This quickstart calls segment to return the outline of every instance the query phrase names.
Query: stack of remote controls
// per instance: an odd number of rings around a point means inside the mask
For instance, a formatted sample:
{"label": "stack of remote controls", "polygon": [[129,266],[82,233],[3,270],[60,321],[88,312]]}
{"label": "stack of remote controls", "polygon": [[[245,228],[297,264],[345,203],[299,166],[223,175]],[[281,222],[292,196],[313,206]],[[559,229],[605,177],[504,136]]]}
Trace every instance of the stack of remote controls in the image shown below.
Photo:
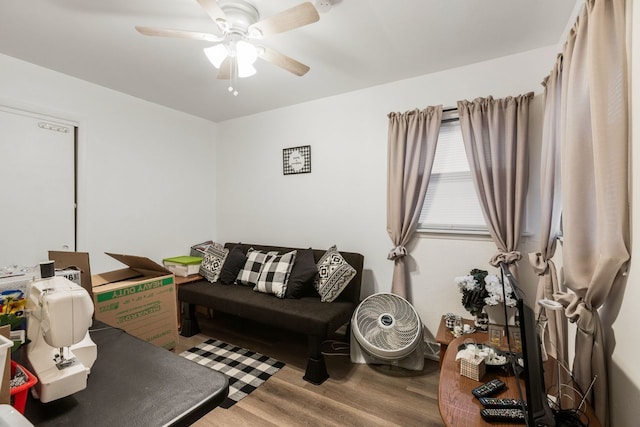
{"label": "stack of remote controls", "polygon": [[480,413],[483,419],[489,422],[500,422],[525,423],[526,414],[523,409],[523,401],[511,398],[497,398],[492,396],[506,388],[506,384],[502,381],[498,379],[494,379],[472,390],[473,395],[478,398],[479,402],[484,406]]}

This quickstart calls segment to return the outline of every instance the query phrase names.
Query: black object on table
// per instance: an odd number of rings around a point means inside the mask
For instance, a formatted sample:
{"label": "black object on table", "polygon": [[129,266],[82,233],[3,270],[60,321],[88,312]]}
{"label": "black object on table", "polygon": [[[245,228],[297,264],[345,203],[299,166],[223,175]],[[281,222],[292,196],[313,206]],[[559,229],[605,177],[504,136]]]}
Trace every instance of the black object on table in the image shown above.
{"label": "black object on table", "polygon": [[[87,388],[70,396],[44,404],[29,394],[24,414],[30,422],[37,426],[179,426],[188,426],[219,405],[228,396],[228,380],[224,375],[186,359],[172,352],[141,340],[119,329],[111,327],[94,319],[90,334],[97,347],[97,358],[89,375]],[[26,351],[22,348],[12,356],[19,362],[26,365]]]}

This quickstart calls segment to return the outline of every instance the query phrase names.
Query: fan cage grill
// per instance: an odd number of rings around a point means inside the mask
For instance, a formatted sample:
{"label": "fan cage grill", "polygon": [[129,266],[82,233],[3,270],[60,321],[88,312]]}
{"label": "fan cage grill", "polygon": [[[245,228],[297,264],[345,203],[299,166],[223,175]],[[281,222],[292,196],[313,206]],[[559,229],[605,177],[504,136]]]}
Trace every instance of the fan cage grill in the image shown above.
{"label": "fan cage grill", "polygon": [[[370,296],[361,303],[354,314],[352,325],[355,337],[364,349],[375,356],[391,358],[402,357],[414,350],[421,340],[422,332],[422,325],[419,317],[410,303],[403,298],[393,294],[386,294],[382,293]],[[393,325],[388,325],[389,315],[393,320]]]}

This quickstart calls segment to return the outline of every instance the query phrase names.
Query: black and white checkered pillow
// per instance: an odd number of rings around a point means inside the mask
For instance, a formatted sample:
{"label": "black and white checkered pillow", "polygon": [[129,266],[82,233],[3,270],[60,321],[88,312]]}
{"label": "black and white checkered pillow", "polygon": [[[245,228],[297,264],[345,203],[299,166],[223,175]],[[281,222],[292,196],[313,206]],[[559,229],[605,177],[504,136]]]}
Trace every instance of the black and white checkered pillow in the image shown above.
{"label": "black and white checkered pillow", "polygon": [[236,283],[244,285],[254,286],[256,285],[263,266],[268,256],[277,255],[277,252],[264,252],[250,248],[247,252],[247,259],[244,266],[237,275]]}
{"label": "black and white checkered pillow", "polygon": [[286,292],[287,282],[296,257],[296,250],[284,254],[269,256],[265,261],[256,285],[255,284],[254,291],[272,294],[280,298],[284,298]]}
{"label": "black and white checkered pillow", "polygon": [[205,278],[210,282],[214,283],[218,280],[221,270],[229,251],[220,244],[215,244],[208,247],[207,248],[204,254],[203,260],[200,266],[199,274]]}
{"label": "black and white checkered pillow", "polygon": [[335,245],[330,248],[327,251],[317,263],[318,273],[319,271],[318,279],[315,285],[316,289],[320,295],[322,302],[333,302],[347,286],[351,280],[356,274],[356,270],[350,265],[346,261],[338,251]]}

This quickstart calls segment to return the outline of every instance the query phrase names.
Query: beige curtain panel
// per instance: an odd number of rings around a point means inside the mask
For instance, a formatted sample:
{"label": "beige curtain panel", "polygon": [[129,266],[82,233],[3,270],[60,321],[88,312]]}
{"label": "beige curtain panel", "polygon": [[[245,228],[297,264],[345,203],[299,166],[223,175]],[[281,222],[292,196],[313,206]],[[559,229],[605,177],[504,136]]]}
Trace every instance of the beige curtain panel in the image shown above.
{"label": "beige curtain panel", "polygon": [[388,129],[388,177],[387,200],[387,231],[394,246],[388,255],[388,259],[394,261],[393,279],[391,292],[406,298],[409,286],[404,258],[407,254],[406,246],[414,234],[417,227],[433,164],[442,115],[442,106],[433,106],[420,111],[416,110],[400,113],[390,113]]}
{"label": "beige curtain panel", "polygon": [[[560,291],[556,267],[552,259],[556,251],[557,242],[561,232],[562,192],[560,175],[561,149],[561,142],[560,138],[562,109],[562,63],[563,59],[560,55],[549,77],[544,81],[545,93],[544,120],[543,124],[540,183],[541,193],[541,215],[540,252],[529,253],[529,259],[534,271],[539,277],[536,300],[544,298],[553,300],[553,294]],[[544,350],[559,361],[566,365],[567,359],[566,337],[567,321],[562,311],[553,311],[547,310],[540,314],[541,307],[536,304],[536,315],[544,314],[548,320],[546,331],[543,340]]]}
{"label": "beige curtain panel", "polygon": [[517,250],[522,229],[522,222],[528,183],[528,130],[529,104],[534,93],[494,100],[492,97],[474,99],[474,101],[458,101],[458,109],[461,129],[466,153],[480,204],[491,236],[498,249],[490,261],[491,265],[498,266],[501,261],[510,264],[515,274],[515,264],[522,256]]}
{"label": "beige curtain panel", "polygon": [[[563,250],[564,283],[573,292],[557,293],[555,298],[563,304],[567,317],[577,324],[573,372],[582,390],[586,390],[593,378],[597,376],[591,400],[600,422],[609,425],[606,350],[603,330],[598,310],[614,294],[623,292],[624,273],[630,258],[629,207],[629,145],[627,69],[625,39],[625,0],[587,0],[583,11],[571,32],[563,53],[562,97],[564,101],[562,131],[562,193],[564,241]],[[622,295],[616,295],[614,299],[619,300]]]}

